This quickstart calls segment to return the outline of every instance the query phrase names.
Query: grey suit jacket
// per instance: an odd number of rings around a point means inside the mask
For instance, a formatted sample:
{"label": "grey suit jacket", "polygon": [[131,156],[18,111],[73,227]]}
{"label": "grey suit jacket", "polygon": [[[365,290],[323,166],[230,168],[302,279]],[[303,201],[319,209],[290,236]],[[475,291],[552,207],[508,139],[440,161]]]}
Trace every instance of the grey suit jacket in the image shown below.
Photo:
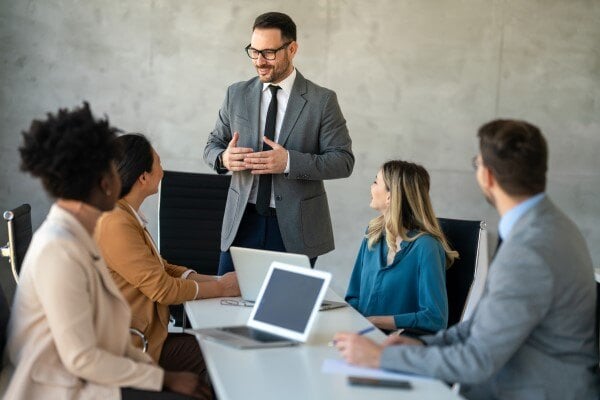
{"label": "grey suit jacket", "polygon": [[[273,183],[278,221],[284,244],[288,252],[307,254],[311,258],[333,250],[334,242],[330,216],[323,180],[349,177],[355,164],[348,130],[334,92],[310,82],[297,72],[279,135],[279,143],[290,152],[290,173],[273,175]],[[229,87],[214,129],[209,136],[204,152],[204,161],[219,174],[228,171],[218,168],[217,158],[226,148],[234,132],[239,132],[238,146],[252,148],[258,152],[262,147],[259,124],[259,113],[262,84],[257,77],[248,81],[237,83]],[[227,251],[236,236],[251,191],[253,176],[249,171],[233,172],[224,215],[221,238],[221,250]]]}
{"label": "grey suit jacket", "polygon": [[598,376],[590,370],[599,363],[595,335],[595,309],[596,293],[592,262],[584,240],[576,226],[546,197],[521,217],[516,223],[491,264],[483,295],[471,319],[460,323],[435,335],[423,337],[428,346],[395,346],[385,349],[382,356],[382,367],[430,375],[446,381],[463,383],[463,395],[472,399],[598,399]]}

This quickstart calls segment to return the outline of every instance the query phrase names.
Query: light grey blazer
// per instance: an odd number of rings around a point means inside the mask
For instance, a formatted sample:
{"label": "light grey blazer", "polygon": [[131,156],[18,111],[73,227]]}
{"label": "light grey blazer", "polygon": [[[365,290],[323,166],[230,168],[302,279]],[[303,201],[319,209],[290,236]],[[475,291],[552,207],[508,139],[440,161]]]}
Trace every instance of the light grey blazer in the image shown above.
{"label": "light grey blazer", "polygon": [[[353,170],[354,162],[348,130],[334,92],[313,83],[297,72],[279,135],[279,143],[290,152],[290,173],[273,175],[273,183],[278,221],[286,251],[305,254],[312,258],[335,249],[330,216],[323,180],[348,177]],[[218,168],[217,158],[226,148],[234,132],[239,132],[238,146],[252,148],[257,151],[262,148],[259,123],[259,114],[262,84],[258,78],[236,83],[229,87],[214,129],[210,134],[204,152],[204,161],[219,174],[228,170]],[[233,172],[224,215],[221,238],[221,251],[228,250],[236,235],[251,192],[253,177],[249,171]]]}
{"label": "light grey blazer", "polygon": [[546,197],[518,220],[496,255],[490,267],[485,289],[480,301],[471,319],[458,324],[433,336],[423,337],[428,346],[396,346],[385,349],[382,356],[382,367],[430,375],[446,381],[463,383],[463,396],[472,399],[548,399],[567,400],[598,399],[598,376],[590,370],[599,363],[595,337],[595,312],[596,292],[592,261],[584,240],[574,223],[566,216]]}

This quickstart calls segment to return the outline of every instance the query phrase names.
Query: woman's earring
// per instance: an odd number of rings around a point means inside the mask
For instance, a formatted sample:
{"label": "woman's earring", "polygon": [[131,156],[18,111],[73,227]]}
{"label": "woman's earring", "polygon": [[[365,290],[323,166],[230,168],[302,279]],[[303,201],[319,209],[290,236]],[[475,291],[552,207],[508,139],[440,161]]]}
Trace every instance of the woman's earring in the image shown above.
{"label": "woman's earring", "polygon": [[112,194],[111,190],[107,190],[105,193],[107,197],[111,196]]}

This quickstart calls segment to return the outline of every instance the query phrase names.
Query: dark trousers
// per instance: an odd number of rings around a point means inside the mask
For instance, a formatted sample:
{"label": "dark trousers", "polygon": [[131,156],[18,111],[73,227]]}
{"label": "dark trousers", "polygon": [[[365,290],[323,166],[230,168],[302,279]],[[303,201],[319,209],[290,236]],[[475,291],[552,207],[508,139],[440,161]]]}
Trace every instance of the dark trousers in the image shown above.
{"label": "dark trousers", "polygon": [[212,387],[208,373],[201,350],[195,336],[184,333],[169,333],[163,345],[158,365],[167,371],[175,372],[184,371],[192,372],[198,375],[202,383],[201,390],[202,399],[209,400],[213,398],[213,394]]}
{"label": "dark trousers", "polygon": [[[275,209],[271,208],[271,215],[267,216],[262,216],[257,212],[254,204],[248,203],[243,216],[237,233],[232,245],[234,246],[275,251],[284,252],[286,251],[279,227]],[[222,275],[226,273],[234,270],[233,263],[230,252],[226,251],[220,253],[220,260],[219,264],[218,275]],[[317,257],[310,259],[311,266],[314,267]]]}
{"label": "dark trousers", "polygon": [[122,400],[197,400],[196,398],[172,392],[162,391],[158,392],[143,390],[128,388],[121,388],[121,396]]}
{"label": "dark trousers", "polygon": [[195,336],[184,333],[169,333],[163,345],[158,365],[168,371],[187,371],[196,373],[202,377],[206,376],[207,372],[206,366],[198,343]]}

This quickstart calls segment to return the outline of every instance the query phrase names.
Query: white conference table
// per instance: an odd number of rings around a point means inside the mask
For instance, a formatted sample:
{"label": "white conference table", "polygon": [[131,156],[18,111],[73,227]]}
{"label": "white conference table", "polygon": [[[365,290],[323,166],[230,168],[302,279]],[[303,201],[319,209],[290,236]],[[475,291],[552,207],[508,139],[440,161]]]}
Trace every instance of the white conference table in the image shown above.
{"label": "white conference table", "polygon": [[[413,389],[409,390],[350,386],[345,376],[320,372],[325,359],[340,359],[338,351],[328,345],[335,333],[341,330],[350,331],[358,331],[371,324],[350,306],[339,309],[319,312],[308,341],[298,346],[268,349],[252,349],[240,350],[208,340],[200,338],[199,342],[219,400],[267,399],[288,400],[337,399],[352,400],[377,398],[383,400],[389,399],[440,400],[462,398],[455,394],[441,381],[427,380],[412,380]],[[186,302],[185,309],[193,329],[246,324],[251,311],[250,307],[224,305],[220,304],[220,298]],[[367,336],[379,342],[383,341],[385,337],[379,330],[371,331]],[[330,290],[325,298],[340,301],[339,297]]]}

